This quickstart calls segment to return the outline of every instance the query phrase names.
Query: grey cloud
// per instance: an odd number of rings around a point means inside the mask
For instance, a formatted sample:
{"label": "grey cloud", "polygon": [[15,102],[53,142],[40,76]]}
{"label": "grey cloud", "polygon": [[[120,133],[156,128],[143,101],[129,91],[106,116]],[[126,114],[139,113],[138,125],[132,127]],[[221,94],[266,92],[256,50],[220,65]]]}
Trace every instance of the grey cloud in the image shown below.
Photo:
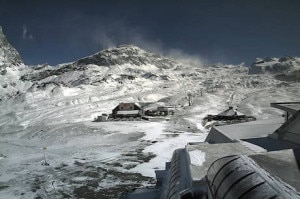
{"label": "grey cloud", "polygon": [[33,40],[34,38],[32,34],[28,33],[28,30],[26,25],[23,25],[23,29],[22,36],[23,40]]}

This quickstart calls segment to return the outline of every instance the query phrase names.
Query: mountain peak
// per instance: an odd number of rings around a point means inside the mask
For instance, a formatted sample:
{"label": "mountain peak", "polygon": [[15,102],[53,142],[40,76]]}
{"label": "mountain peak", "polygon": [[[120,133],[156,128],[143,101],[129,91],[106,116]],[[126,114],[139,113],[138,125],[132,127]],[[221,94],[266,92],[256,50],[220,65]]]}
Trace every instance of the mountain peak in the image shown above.
{"label": "mountain peak", "polygon": [[0,68],[10,67],[12,65],[18,65],[23,63],[23,62],[19,54],[15,48],[8,42],[4,34],[3,33],[1,25],[0,28]]}
{"label": "mountain peak", "polygon": [[174,66],[178,64],[174,61],[170,59],[148,52],[134,45],[119,45],[119,46],[103,50],[95,54],[81,59],[73,63],[78,66],[84,66],[90,64],[109,67],[114,65],[118,65],[129,64],[138,66],[145,65],[149,64],[154,65],[159,68],[174,68]]}
{"label": "mountain peak", "polygon": [[131,50],[129,49],[134,50],[143,50],[141,48],[133,44],[124,44],[120,45],[116,45],[118,46],[114,48],[119,49],[126,49]]}
{"label": "mountain peak", "polygon": [[107,56],[107,57],[112,56],[112,57],[119,56],[123,57],[132,56],[139,56],[146,55],[146,53],[149,57],[150,53],[152,56],[152,53],[147,52],[139,47],[131,44],[127,45],[127,44],[125,45],[119,45],[116,47],[109,48],[101,51],[100,52],[95,54],[95,55],[100,54]]}

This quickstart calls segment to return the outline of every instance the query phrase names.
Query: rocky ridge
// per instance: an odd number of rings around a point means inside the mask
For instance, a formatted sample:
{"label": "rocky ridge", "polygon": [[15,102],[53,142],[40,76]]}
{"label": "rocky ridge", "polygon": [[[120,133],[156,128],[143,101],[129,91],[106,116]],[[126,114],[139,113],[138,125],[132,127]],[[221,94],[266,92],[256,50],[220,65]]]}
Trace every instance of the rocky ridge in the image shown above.
{"label": "rocky ridge", "polygon": [[[0,84],[0,99],[6,99],[28,91],[33,92],[40,90],[46,90],[50,88],[58,91],[60,87],[66,87],[70,88],[88,85],[93,86],[100,86],[107,85],[115,87],[122,85],[129,85],[133,87],[136,85],[147,85],[155,83],[157,85],[167,83],[184,84],[193,82],[206,89],[209,87],[227,88],[236,87],[256,87],[270,85],[282,85],[281,83],[272,80],[267,80],[259,74],[270,70],[266,64],[274,63],[277,72],[288,70],[299,63],[299,59],[282,58],[278,60],[270,58],[258,61],[249,69],[249,74],[255,74],[250,77],[247,74],[249,68],[243,66],[221,65],[187,65],[177,60],[165,57],[152,53],[146,51],[134,45],[121,45],[116,47],[103,50],[95,54],[78,60],[71,63],[61,64],[57,66],[41,65],[33,67],[29,67],[23,64],[19,54],[8,42],[1,31],[0,37],[1,41],[0,58],[2,65],[2,69]],[[276,67],[276,63],[281,63],[280,67]],[[194,89],[192,87],[187,89]]]}
{"label": "rocky ridge", "polygon": [[20,81],[20,78],[22,74],[27,73],[28,69],[28,67],[24,65],[20,55],[16,49],[10,44],[3,33],[2,28],[0,25],[0,101],[11,97],[17,95],[22,92],[26,91],[26,89],[30,87],[31,83],[27,81]]}
{"label": "rocky ridge", "polygon": [[76,61],[73,65],[80,67],[81,66],[85,66],[90,64],[109,67],[109,66],[118,65],[129,64],[138,66],[150,64],[154,65],[158,68],[166,69],[170,69],[179,64],[175,61],[146,51],[134,45],[121,45],[116,48],[112,48],[104,50],[91,56]]}
{"label": "rocky ridge", "polygon": [[[50,81],[63,84],[67,86],[77,86],[80,84],[92,84],[98,82],[105,82],[108,80],[113,79],[120,82],[124,79],[134,80],[136,77],[141,76],[145,78],[159,78],[166,79],[165,75],[152,74],[155,70],[161,72],[165,70],[171,70],[179,66],[181,64],[173,60],[150,53],[134,45],[123,45],[115,48],[107,49],[93,55],[83,58],[72,63],[62,64],[56,67],[43,67],[33,71],[21,77],[21,79],[36,82],[46,79]],[[75,77],[71,79],[64,76]]]}
{"label": "rocky ridge", "polygon": [[257,58],[255,62],[253,63],[249,69],[249,74],[269,74],[274,75],[275,78],[279,80],[286,81],[300,81],[300,58],[296,57],[286,56],[284,56],[280,58],[272,58],[268,57],[262,58]]}
{"label": "rocky ridge", "polygon": [[3,74],[5,70],[6,67],[15,66],[22,64],[23,64],[21,57],[17,51],[7,40],[4,34],[3,33],[1,25],[0,28],[0,65],[1,73]]}

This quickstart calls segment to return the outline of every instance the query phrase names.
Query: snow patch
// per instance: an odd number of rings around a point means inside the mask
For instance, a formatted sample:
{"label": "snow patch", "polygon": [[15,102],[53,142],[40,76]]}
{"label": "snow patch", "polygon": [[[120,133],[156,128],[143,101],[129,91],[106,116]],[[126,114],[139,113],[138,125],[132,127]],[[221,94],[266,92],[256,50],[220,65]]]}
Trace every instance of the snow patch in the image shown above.
{"label": "snow patch", "polygon": [[199,150],[192,150],[194,151],[189,151],[190,158],[191,162],[191,164],[197,166],[201,166],[205,161],[205,153]]}

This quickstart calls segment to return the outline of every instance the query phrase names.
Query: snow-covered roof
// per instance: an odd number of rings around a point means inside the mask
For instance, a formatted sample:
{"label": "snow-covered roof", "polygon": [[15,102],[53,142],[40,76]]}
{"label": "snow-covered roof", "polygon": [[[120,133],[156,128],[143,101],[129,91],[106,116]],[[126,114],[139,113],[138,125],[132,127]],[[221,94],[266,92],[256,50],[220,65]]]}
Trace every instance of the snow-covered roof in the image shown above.
{"label": "snow-covered roof", "polygon": [[232,116],[236,115],[241,116],[246,114],[244,114],[235,110],[231,107],[228,107],[230,108],[218,114],[220,116]]}
{"label": "snow-covered roof", "polygon": [[207,142],[217,142],[221,143],[226,142],[233,142],[236,140],[247,139],[261,137],[265,137],[270,134],[272,133],[281,126],[284,122],[284,118],[280,117],[282,118],[277,118],[261,120],[256,120],[256,121],[234,124],[230,125],[218,126],[214,126],[211,130],[206,139]]}

